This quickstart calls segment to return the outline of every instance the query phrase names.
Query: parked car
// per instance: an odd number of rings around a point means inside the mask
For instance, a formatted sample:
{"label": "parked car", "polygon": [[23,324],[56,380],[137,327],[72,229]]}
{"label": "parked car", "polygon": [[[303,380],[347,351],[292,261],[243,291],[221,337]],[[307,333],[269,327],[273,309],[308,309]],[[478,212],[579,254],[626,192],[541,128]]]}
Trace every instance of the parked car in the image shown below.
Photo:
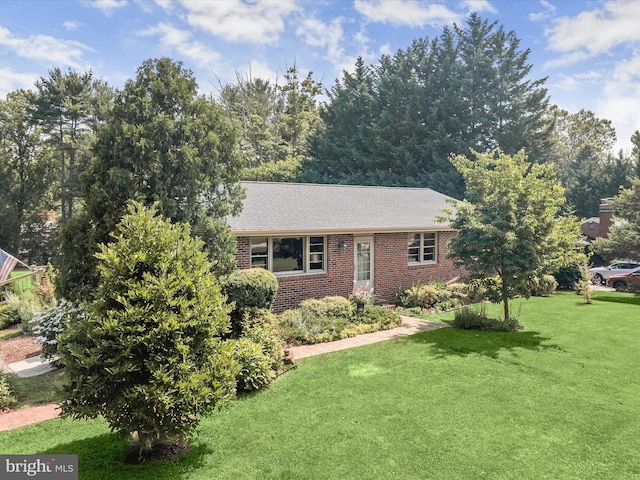
{"label": "parked car", "polygon": [[640,261],[620,261],[611,264],[607,267],[599,267],[591,268],[589,272],[593,284],[605,284],[610,277],[614,275],[622,275],[630,272],[640,267]]}
{"label": "parked car", "polygon": [[607,284],[612,287],[619,291],[622,291],[631,289],[640,291],[640,267],[631,272],[624,274],[618,274],[610,276],[608,280],[607,279]]}

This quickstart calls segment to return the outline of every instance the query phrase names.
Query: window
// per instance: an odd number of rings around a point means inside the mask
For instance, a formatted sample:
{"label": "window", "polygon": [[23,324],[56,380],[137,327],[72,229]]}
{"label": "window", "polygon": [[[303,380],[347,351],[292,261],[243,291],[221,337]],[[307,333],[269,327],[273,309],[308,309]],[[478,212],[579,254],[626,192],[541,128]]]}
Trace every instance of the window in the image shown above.
{"label": "window", "polygon": [[436,245],[437,237],[436,233],[408,233],[408,263],[434,263],[437,259]]}
{"label": "window", "polygon": [[251,267],[268,269],[276,274],[315,272],[325,271],[325,237],[316,236],[308,237],[251,237]]}

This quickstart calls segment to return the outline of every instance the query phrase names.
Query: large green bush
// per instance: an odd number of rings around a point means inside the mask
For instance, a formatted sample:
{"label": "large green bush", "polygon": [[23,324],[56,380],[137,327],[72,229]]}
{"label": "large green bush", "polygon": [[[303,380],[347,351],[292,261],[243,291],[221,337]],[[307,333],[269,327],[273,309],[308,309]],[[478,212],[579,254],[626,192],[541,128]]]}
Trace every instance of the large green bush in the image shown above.
{"label": "large green bush", "polygon": [[239,368],[234,358],[234,344],[220,340],[229,329],[228,311],[200,240],[190,237],[188,225],[171,223],[157,216],[155,210],[132,204],[118,226],[112,244],[102,245],[98,254],[100,279],[94,302],[88,305],[85,319],[71,322],[64,333],[59,336],[59,351],[68,379],[65,389],[68,398],[62,404],[63,416],[83,419],[103,416],[113,429],[133,439],[143,454],[163,444],[184,445],[197,425],[201,414],[233,397]]}
{"label": "large green bush", "polygon": [[354,312],[353,303],[346,298],[339,296],[329,296],[318,299],[307,299],[300,302],[298,306],[299,309],[306,312],[311,315],[323,317],[343,317],[350,318]]}
{"label": "large green bush", "polygon": [[4,374],[0,371],[0,412],[6,409],[13,404],[16,400],[12,394],[11,389]]}
{"label": "large green bush", "polygon": [[265,309],[270,311],[275,300],[278,288],[278,284],[277,279],[273,273],[261,268],[253,268],[249,269],[237,270],[221,280],[221,288],[222,292],[227,298],[228,303],[234,306],[231,312],[232,332],[234,337],[238,338],[242,336],[242,327],[243,321],[247,313],[257,310]]}
{"label": "large green bush", "polygon": [[530,283],[531,295],[536,296],[548,296],[552,294],[557,289],[558,283],[553,275],[547,274],[533,277]]}

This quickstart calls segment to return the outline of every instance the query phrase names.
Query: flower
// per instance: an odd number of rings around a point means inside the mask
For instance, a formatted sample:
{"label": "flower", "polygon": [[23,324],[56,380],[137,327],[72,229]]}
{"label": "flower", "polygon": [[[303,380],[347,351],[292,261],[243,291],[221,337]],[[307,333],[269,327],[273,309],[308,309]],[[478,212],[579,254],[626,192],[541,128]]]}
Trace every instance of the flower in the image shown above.
{"label": "flower", "polygon": [[350,300],[354,301],[357,305],[372,304],[374,299],[374,288],[370,287],[368,281],[364,287],[356,287],[350,295]]}

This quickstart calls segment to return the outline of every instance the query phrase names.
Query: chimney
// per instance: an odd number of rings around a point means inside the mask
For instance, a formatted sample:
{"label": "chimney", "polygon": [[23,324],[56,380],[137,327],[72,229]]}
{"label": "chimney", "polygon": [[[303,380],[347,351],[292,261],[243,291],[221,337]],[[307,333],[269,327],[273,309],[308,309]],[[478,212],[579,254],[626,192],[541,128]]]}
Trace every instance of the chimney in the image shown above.
{"label": "chimney", "polygon": [[610,228],[613,223],[613,219],[614,211],[613,206],[610,204],[611,198],[604,198],[606,199],[601,199],[599,207],[599,229],[598,236],[607,238]]}

